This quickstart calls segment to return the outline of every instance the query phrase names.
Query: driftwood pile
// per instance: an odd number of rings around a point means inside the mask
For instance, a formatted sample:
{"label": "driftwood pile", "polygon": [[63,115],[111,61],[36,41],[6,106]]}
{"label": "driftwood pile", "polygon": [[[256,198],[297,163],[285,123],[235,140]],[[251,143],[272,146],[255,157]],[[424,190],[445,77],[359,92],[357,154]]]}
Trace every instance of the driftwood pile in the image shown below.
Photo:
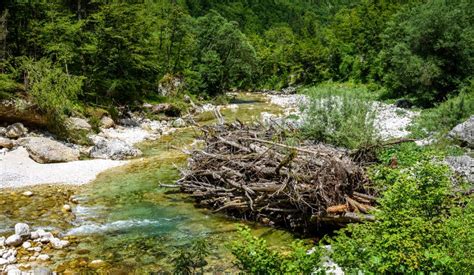
{"label": "driftwood pile", "polygon": [[183,177],[177,182],[182,192],[191,194],[199,206],[225,212],[235,217],[250,220],[255,220],[268,224],[275,224],[306,233],[316,229],[321,225],[341,225],[347,223],[373,219],[368,211],[374,208],[375,199],[367,188],[368,180],[362,167],[352,161],[347,152],[323,144],[291,146],[282,133],[275,129],[265,129],[255,126],[245,126],[239,123],[229,125],[221,125],[203,128],[205,145],[203,149],[191,151],[188,168],[182,171]]}

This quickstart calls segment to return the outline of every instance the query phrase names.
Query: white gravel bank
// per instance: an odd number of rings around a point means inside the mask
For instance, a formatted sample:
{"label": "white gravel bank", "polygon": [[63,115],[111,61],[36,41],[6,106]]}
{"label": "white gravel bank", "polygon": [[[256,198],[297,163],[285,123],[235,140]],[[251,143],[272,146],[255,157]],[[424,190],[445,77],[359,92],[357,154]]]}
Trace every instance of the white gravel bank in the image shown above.
{"label": "white gravel bank", "polygon": [[37,163],[30,158],[26,149],[19,146],[16,150],[10,151],[0,156],[0,188],[19,188],[29,186],[44,184],[57,184],[80,185],[88,183],[94,180],[98,174],[108,169],[126,164],[128,161],[98,160],[91,160],[77,161],[65,163],[41,164]]}

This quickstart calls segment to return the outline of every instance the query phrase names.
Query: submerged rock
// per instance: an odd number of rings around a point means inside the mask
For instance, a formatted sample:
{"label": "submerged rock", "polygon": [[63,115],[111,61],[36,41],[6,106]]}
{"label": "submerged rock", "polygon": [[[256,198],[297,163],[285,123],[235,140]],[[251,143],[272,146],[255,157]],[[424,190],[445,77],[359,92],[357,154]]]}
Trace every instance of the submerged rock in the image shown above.
{"label": "submerged rock", "polygon": [[28,129],[21,123],[16,123],[7,127],[6,130],[5,136],[8,138],[18,138],[24,136],[28,131]]}
{"label": "submerged rock", "polygon": [[460,141],[465,144],[470,148],[474,148],[474,115],[473,115],[466,121],[456,126],[450,131],[448,135],[452,138]]}
{"label": "submerged rock", "polygon": [[79,159],[80,154],[79,150],[73,149],[61,143],[48,138],[40,137],[30,137],[22,140],[21,143],[27,150],[29,154],[32,159],[39,163],[53,163],[75,161]]}
{"label": "submerged rock", "polygon": [[141,151],[135,148],[129,144],[121,140],[117,139],[108,139],[100,138],[96,140],[95,145],[92,149],[90,155],[93,158],[107,159],[120,160],[139,156],[142,154]]}

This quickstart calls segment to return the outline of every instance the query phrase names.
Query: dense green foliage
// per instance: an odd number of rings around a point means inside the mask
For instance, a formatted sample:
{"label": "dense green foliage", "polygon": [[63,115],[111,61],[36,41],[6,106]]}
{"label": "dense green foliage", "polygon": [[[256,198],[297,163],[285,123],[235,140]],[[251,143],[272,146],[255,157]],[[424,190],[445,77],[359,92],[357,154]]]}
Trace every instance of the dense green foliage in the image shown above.
{"label": "dense green foliage", "polygon": [[319,266],[318,264],[321,255],[318,250],[313,250],[312,253],[308,253],[309,247],[304,246],[301,241],[293,243],[291,251],[283,253],[269,247],[264,239],[252,236],[249,228],[242,226],[239,230],[241,236],[241,240],[232,243],[232,254],[236,257],[238,267],[244,271],[254,274],[310,274]]}
{"label": "dense green foliage", "polygon": [[434,108],[423,110],[420,116],[416,120],[411,130],[415,137],[426,137],[436,133],[440,136],[445,134],[458,124],[463,122],[472,115],[474,114],[474,81],[471,81],[470,85],[463,88],[458,96],[454,96],[439,104]]}
{"label": "dense green foliage", "polygon": [[473,2],[468,0],[396,1],[357,0],[309,1],[268,0],[258,1],[231,0],[223,1],[205,0],[157,1],[93,1],[89,0],[32,2],[8,0],[0,4],[0,56],[1,92],[15,92],[23,87],[12,84],[27,81],[28,75],[19,70],[18,57],[27,56],[35,60],[46,58],[67,74],[84,77],[83,91],[78,99],[87,102],[105,101],[127,102],[157,95],[160,82],[166,75],[182,77],[187,84],[184,90],[197,94],[214,96],[232,88],[263,88],[278,89],[289,85],[312,84],[328,80],[376,83],[387,86],[387,96],[412,98],[420,105],[428,106],[445,99],[448,94],[457,94],[472,76],[474,55],[472,47],[474,36]]}
{"label": "dense green foliage", "polygon": [[474,208],[473,200],[468,198],[463,199],[452,196],[451,171],[444,165],[432,163],[433,152],[429,152],[414,145],[403,145],[382,153],[382,158],[386,161],[395,154],[399,160],[399,168],[395,169],[382,165],[373,168],[373,178],[377,186],[386,190],[383,194],[378,210],[375,214],[377,221],[372,223],[354,224],[339,232],[335,238],[331,240],[332,252],[331,257],[347,271],[354,272],[360,270],[376,273],[436,272],[451,273],[456,272],[467,273],[474,268],[471,261],[474,242],[473,222]]}

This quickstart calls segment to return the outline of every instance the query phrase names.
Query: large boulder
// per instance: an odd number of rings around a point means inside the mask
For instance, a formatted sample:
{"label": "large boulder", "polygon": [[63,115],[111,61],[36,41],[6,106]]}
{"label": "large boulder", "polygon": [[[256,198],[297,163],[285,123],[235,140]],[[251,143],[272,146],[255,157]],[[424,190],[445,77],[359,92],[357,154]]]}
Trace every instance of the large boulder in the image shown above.
{"label": "large boulder", "polygon": [[462,155],[464,156],[456,156],[448,157],[447,156],[446,161],[451,168],[460,176],[467,180],[468,182],[473,183],[474,183],[474,158],[471,157],[467,155]]}
{"label": "large boulder", "polygon": [[108,159],[119,160],[131,158],[139,156],[142,154],[141,151],[135,148],[129,144],[121,140],[117,139],[110,139],[100,138],[94,141],[95,145],[90,152],[90,156],[93,158]]}
{"label": "large boulder", "polygon": [[5,136],[8,138],[18,138],[24,136],[28,131],[28,129],[21,123],[14,123],[6,128],[6,131]]}
{"label": "large boulder", "polygon": [[14,145],[15,145],[13,141],[7,138],[1,137],[0,138],[0,149],[3,148],[5,148],[10,149],[14,147]]}
{"label": "large boulder", "polygon": [[48,138],[40,137],[30,137],[21,140],[20,143],[22,145],[26,148],[29,154],[32,159],[39,163],[53,163],[75,161],[79,159],[80,154],[79,150],[74,149],[67,146],[61,143]]}
{"label": "large boulder", "polygon": [[66,120],[66,125],[69,130],[70,130],[91,131],[92,128],[90,124],[84,119],[76,117],[71,117]]}
{"label": "large boulder", "polygon": [[474,148],[474,115],[473,115],[466,121],[454,127],[449,133],[450,137],[460,141],[466,145],[471,148]]}
{"label": "large boulder", "polygon": [[175,96],[183,91],[185,86],[184,80],[182,77],[176,76],[170,74],[166,74],[159,82],[158,91],[162,96]]}
{"label": "large boulder", "polygon": [[171,104],[167,103],[162,103],[160,104],[154,105],[151,109],[152,113],[156,114],[161,113],[163,113],[168,116],[175,117],[180,116],[181,112],[181,110],[177,107]]}

